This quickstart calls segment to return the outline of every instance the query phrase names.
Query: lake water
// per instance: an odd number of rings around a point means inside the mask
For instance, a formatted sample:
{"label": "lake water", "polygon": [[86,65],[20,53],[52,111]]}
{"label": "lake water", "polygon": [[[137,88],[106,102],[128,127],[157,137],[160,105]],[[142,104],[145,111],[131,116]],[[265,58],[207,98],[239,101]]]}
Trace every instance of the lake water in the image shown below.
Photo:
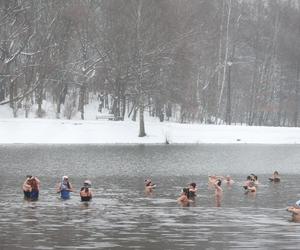
{"label": "lake water", "polygon": [[[0,185],[2,192],[0,199],[2,206],[0,213],[0,249],[129,249],[300,249],[300,223],[291,222],[291,215],[284,209],[300,198],[299,186],[300,146],[294,145],[176,145],[129,146],[65,145],[0,145]],[[94,199],[87,205],[80,202],[78,193],[74,193],[69,201],[61,201],[55,191],[55,185],[63,175],[68,175],[75,189],[79,190],[85,177],[92,181]],[[232,175],[235,181],[233,187],[223,186],[224,193],[220,208],[216,206],[213,190],[207,187],[207,178],[208,174]],[[38,176],[41,181],[40,199],[36,202],[24,202],[21,187],[27,173]],[[182,188],[192,181],[198,184],[198,195],[195,202],[189,207],[181,207],[176,201]],[[251,173],[257,174],[261,183],[256,195],[245,195],[241,186],[246,176]],[[146,196],[143,188],[144,180],[150,176],[157,187],[152,196]],[[274,170],[278,170],[283,180],[276,184],[268,182],[268,178]]]}

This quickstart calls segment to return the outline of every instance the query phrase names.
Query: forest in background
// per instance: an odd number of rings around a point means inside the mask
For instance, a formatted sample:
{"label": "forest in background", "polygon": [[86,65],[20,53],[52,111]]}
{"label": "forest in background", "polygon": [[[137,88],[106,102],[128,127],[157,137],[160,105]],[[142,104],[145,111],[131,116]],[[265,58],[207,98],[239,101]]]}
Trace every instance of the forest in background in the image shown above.
{"label": "forest in background", "polygon": [[[144,112],[148,112],[150,116],[158,117],[162,121],[170,119],[179,113],[177,122],[187,123],[226,124],[238,123],[250,125],[279,126],[299,126],[300,92],[300,0],[63,0],[0,0],[0,105],[10,105],[16,118],[20,109],[25,110],[25,118],[33,105],[37,105],[36,117],[44,117],[43,101],[47,100],[55,105],[56,115],[58,119],[64,116],[69,119],[78,111],[81,115],[81,120],[85,118],[85,105],[91,101],[90,96],[98,96],[99,110],[107,107],[116,120],[123,120],[126,116],[134,120],[138,118],[140,126],[139,136],[145,136]],[[110,105],[106,107],[108,98]]]}

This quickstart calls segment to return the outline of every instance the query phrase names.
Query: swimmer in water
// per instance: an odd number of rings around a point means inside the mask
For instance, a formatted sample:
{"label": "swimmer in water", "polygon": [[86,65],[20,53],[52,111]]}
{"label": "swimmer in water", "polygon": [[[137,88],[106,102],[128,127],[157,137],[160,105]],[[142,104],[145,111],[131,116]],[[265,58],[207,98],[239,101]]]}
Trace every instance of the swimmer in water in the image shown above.
{"label": "swimmer in water", "polygon": [[223,193],[223,189],[221,187],[222,182],[221,179],[217,179],[219,180],[216,180],[214,184],[215,190],[215,196],[221,197]]}
{"label": "swimmer in water", "polygon": [[271,181],[276,182],[280,182],[280,177],[278,171],[273,171],[275,172],[271,175],[273,176],[268,179]]}
{"label": "swimmer in water", "polygon": [[30,184],[30,180],[32,176],[31,175],[27,175],[26,178],[25,182],[24,182],[22,187],[24,195],[24,199],[26,200],[30,200],[31,192],[32,189]]}
{"label": "swimmer in water", "polygon": [[287,211],[292,213],[292,217],[293,221],[298,222],[300,222],[300,200],[299,200],[295,203],[296,204],[287,208]]}
{"label": "swimmer in water", "polygon": [[223,194],[223,189],[221,187],[222,182],[221,179],[217,179],[214,184],[215,192],[215,199],[216,207],[221,207],[221,202]]}
{"label": "swimmer in water", "polygon": [[40,181],[36,176],[32,176],[34,177],[31,177],[30,181],[31,189],[31,199],[32,201],[37,200],[38,200],[40,187]]}
{"label": "swimmer in water", "polygon": [[190,183],[188,187],[189,191],[189,198],[191,199],[195,199],[197,190],[196,185],[196,183],[192,182],[194,183]]}
{"label": "swimmer in water", "polygon": [[189,188],[183,188],[182,192],[180,196],[177,200],[178,203],[180,204],[184,207],[186,207],[190,205],[190,202],[192,202],[192,200],[190,200],[189,193]]}
{"label": "swimmer in water", "polygon": [[247,176],[247,178],[245,182],[244,183],[243,187],[246,191],[250,185],[253,186],[251,185],[255,182],[254,181],[251,176]]}
{"label": "swimmer in water", "polygon": [[230,175],[227,175],[223,181],[228,185],[232,185],[234,182]]}
{"label": "swimmer in water", "polygon": [[27,177],[23,185],[23,189],[24,197],[26,200],[34,201],[38,200],[39,194],[40,184],[40,180],[35,176],[28,175],[25,177]]}
{"label": "swimmer in water", "polygon": [[81,202],[82,201],[89,201],[91,200],[93,195],[91,189],[91,181],[87,180],[83,182],[85,183],[84,184],[80,191]]}
{"label": "swimmer in water", "polygon": [[250,174],[251,177],[254,183],[254,185],[258,186],[259,182],[258,181],[258,176],[257,176],[254,174]]}
{"label": "swimmer in water", "polygon": [[217,176],[215,175],[211,175],[209,176],[208,177],[208,184],[214,184],[217,179]]}
{"label": "swimmer in water", "polygon": [[245,181],[243,188],[245,189],[245,192],[246,194],[250,192],[250,193],[254,193],[256,192],[256,188],[254,182],[256,181],[252,178],[251,177],[250,175],[248,176],[247,177],[246,183]]}
{"label": "swimmer in water", "polygon": [[60,193],[61,197],[61,199],[65,200],[70,198],[70,192],[73,192],[73,188],[69,180],[68,176],[63,176],[61,182],[60,184],[59,182],[57,189],[57,193]]}
{"label": "swimmer in water", "polygon": [[211,175],[209,176],[208,177],[208,186],[210,187],[214,187],[216,181],[219,180],[223,180],[224,178],[223,176]]}
{"label": "swimmer in water", "polygon": [[150,193],[155,189],[156,185],[152,183],[152,180],[150,179],[146,179],[145,182],[145,191],[146,193]]}

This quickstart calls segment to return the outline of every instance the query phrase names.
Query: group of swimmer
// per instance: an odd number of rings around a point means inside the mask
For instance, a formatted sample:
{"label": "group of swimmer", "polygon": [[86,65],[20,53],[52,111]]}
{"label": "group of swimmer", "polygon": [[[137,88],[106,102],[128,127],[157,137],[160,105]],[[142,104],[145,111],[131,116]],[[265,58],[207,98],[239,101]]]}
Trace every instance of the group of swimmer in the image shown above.
{"label": "group of swimmer", "polygon": [[[36,176],[28,175],[27,175],[25,180],[23,184],[23,187],[24,199],[30,201],[34,201],[38,200],[40,187],[40,181]],[[70,198],[70,193],[75,191],[72,186],[72,185],[69,180],[68,176],[63,176],[60,183],[57,184],[56,188],[56,192],[60,194],[61,199],[66,200]],[[83,186],[80,190],[79,194],[81,198],[81,201],[89,201],[91,200],[93,195],[91,189],[91,181],[87,180],[85,180],[83,184]]]}
{"label": "group of swimmer", "polygon": [[[208,176],[208,186],[209,188],[213,188],[215,191],[215,195],[216,205],[219,206],[221,205],[221,201],[223,192],[222,186],[221,188],[222,181],[228,185],[232,185],[234,183],[233,179],[229,175],[225,177],[224,176],[210,175],[212,176]],[[182,192],[177,200],[180,205],[184,206],[188,206],[193,202],[195,201],[196,194],[197,190],[195,181],[187,185],[187,187],[183,188]]]}
{"label": "group of swimmer", "polygon": [[[208,177],[208,187],[214,189],[215,193],[216,205],[220,206],[223,193],[223,190],[221,186],[223,182],[229,186],[234,185],[234,181],[228,174],[226,177],[222,176],[212,175]],[[30,201],[34,201],[38,200],[40,187],[40,180],[35,176],[27,175],[23,187],[24,199]],[[182,189],[182,191],[177,201],[179,203],[183,206],[189,206],[193,202],[194,202],[197,195],[197,186],[195,182],[192,182]],[[65,200],[70,198],[70,193],[75,191],[72,186],[69,180],[68,176],[63,176],[60,183],[57,184],[56,188],[56,192],[60,194],[61,199]],[[258,178],[255,174],[250,174],[246,179],[243,185],[246,194],[256,194],[258,185],[259,185]],[[93,195],[91,189],[91,181],[85,180],[82,187],[79,192],[82,201],[90,201]],[[300,199],[293,206],[289,206],[286,210],[292,213],[293,219],[300,221]],[[156,187],[156,184],[152,183],[152,179],[145,179],[145,192],[150,195]],[[276,183],[280,182],[281,179],[277,170],[272,175],[269,179],[269,181]]]}
{"label": "group of swimmer", "polygon": [[[226,177],[222,176],[212,175],[208,177],[208,187],[215,189],[215,195],[216,205],[220,207],[223,193],[223,190],[221,186],[223,182],[229,187],[234,184],[234,180],[228,174]],[[177,202],[183,206],[190,206],[195,200],[197,190],[196,183],[193,182],[187,185],[187,187],[183,188],[181,193],[177,201]],[[257,188],[259,184],[258,177],[254,174],[250,174],[246,179],[242,186],[245,191],[245,194],[255,194],[257,192]],[[300,221],[300,200],[293,205],[287,208],[287,211],[291,212],[294,220],[296,221]],[[155,189],[156,185],[152,183],[152,179],[145,179],[145,192],[148,194],[152,192]],[[280,182],[281,179],[278,171],[275,171],[269,179],[269,181],[276,183]]]}

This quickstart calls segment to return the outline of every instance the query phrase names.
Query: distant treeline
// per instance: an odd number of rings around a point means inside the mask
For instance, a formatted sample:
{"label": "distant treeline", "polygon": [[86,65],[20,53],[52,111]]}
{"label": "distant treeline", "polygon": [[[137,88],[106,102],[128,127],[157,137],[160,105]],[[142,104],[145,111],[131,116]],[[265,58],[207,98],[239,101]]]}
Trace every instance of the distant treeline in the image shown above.
{"label": "distant treeline", "polygon": [[299,126],[300,87],[300,0],[294,0],[62,0],[2,0],[0,4],[0,104],[10,104],[16,116],[18,108],[28,110],[34,104],[38,105],[37,117],[42,117],[44,113],[42,101],[51,99],[56,108],[57,118],[61,117],[61,108],[67,106],[79,111],[84,120],[84,107],[89,101],[90,94],[113,97],[111,111],[117,119],[123,119],[126,113],[134,119],[139,111],[140,136],[145,136],[144,111],[159,117],[162,121],[179,112],[178,122],[225,123],[241,123],[250,125]]}

